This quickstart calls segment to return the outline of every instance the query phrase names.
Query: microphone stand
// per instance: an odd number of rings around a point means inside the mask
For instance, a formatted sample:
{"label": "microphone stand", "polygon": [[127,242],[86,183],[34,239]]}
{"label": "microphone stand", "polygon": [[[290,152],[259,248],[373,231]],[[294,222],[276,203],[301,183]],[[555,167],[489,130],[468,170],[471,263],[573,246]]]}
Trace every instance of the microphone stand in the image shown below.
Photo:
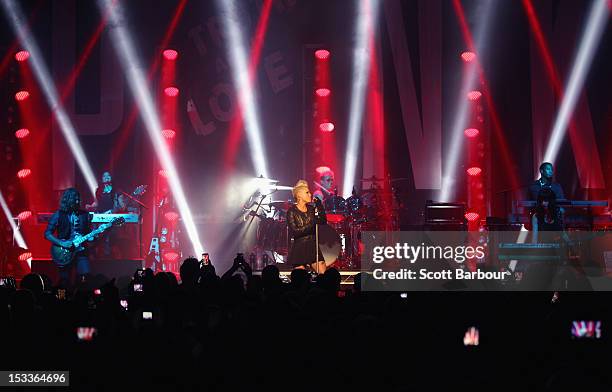
{"label": "microphone stand", "polygon": [[[317,276],[320,272],[319,247],[319,231],[318,227],[319,227],[318,221],[319,215],[319,211],[316,201],[315,204],[315,239],[316,269]],[[323,262],[326,260],[322,260]]]}
{"label": "microphone stand", "polygon": [[147,209],[149,208],[143,203],[131,195],[127,193],[122,190],[119,190],[120,193],[126,196],[131,200],[138,204],[140,206]]}

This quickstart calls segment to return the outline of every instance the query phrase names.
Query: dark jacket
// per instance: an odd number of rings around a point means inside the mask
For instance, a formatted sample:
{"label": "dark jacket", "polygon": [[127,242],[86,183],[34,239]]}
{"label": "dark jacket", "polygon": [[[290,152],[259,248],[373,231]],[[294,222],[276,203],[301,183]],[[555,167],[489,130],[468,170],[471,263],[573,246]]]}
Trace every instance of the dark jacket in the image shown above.
{"label": "dark jacket", "polygon": [[[47,228],[45,231],[45,238],[55,244],[54,238],[60,240],[65,240],[70,239],[72,229],[70,219],[69,220],[70,214],[59,210],[53,214],[48,223]],[[91,231],[90,222],[90,216],[88,212],[84,211],[78,211],[79,223],[81,234],[85,235]]]}
{"label": "dark jacket", "polygon": [[296,240],[309,236],[314,236],[315,232],[315,223],[322,224],[326,224],[327,222],[325,212],[322,207],[319,210],[319,218],[316,219],[314,207],[308,205],[306,214],[299,211],[296,206],[292,206],[287,213],[287,222],[289,229],[289,236]]}
{"label": "dark jacket", "polygon": [[287,221],[289,236],[294,239],[289,251],[287,260],[289,264],[294,266],[310,264],[318,260],[325,260],[319,246],[318,255],[315,251],[316,240],[315,235],[315,225],[327,223],[325,212],[319,199],[316,199],[319,211],[319,217],[315,217],[315,210],[313,206],[309,205],[305,213],[298,210],[296,206],[292,206],[287,213]]}
{"label": "dark jacket", "polygon": [[[541,184],[539,180],[535,180],[528,188],[528,192],[529,200],[537,200],[539,192],[544,188]],[[565,199],[565,196],[560,184],[554,182],[549,186],[555,195],[557,200],[561,199]]]}

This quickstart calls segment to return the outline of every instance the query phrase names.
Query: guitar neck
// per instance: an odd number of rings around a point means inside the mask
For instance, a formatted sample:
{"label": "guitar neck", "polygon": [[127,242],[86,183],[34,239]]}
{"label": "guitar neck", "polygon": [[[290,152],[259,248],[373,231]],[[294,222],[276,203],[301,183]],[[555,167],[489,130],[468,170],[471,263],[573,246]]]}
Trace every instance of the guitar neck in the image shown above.
{"label": "guitar neck", "polygon": [[84,242],[105,231],[110,225],[105,224],[85,235],[81,237],[80,237],[74,241],[74,246],[78,246]]}

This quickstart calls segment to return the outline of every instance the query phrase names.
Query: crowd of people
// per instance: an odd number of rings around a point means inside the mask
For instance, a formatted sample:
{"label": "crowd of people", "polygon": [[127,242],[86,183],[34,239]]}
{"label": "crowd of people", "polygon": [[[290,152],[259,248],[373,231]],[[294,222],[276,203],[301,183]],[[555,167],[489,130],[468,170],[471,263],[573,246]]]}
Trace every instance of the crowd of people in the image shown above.
{"label": "crowd of people", "polygon": [[[54,287],[44,275],[28,274],[18,285],[4,284],[0,289],[0,331],[4,370],[70,370],[70,384],[74,389],[103,390],[123,387],[197,390],[311,390],[315,389],[404,391],[435,390],[441,387],[534,390],[557,390],[574,387],[584,390],[610,390],[607,320],[611,304],[608,293],[563,293],[559,301],[551,302],[549,293],[441,292],[367,292],[360,290],[365,275],[358,275],[350,288],[341,287],[341,275],[333,267],[315,278],[305,269],[293,269],[289,281],[284,281],[276,266],[267,266],[260,275],[253,274],[248,264],[238,256],[229,270],[219,277],[212,265],[202,265],[196,258],[185,259],[180,268],[180,281],[172,273],[137,270],[133,276],[109,280],[102,276],[90,276],[71,288]],[[601,320],[601,337],[572,338],[571,329],[573,320]]]}

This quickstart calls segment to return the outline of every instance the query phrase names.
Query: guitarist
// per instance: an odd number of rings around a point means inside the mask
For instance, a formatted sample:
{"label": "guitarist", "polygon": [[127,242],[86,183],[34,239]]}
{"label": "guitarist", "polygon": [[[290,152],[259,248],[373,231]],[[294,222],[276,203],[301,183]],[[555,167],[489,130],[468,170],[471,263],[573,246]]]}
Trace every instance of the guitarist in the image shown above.
{"label": "guitarist", "polygon": [[[79,192],[74,188],[68,188],[63,193],[60,202],[59,208],[52,216],[49,221],[45,234],[45,238],[55,245],[70,248],[72,244],[71,240],[77,235],[86,235],[91,231],[90,226],[90,217],[89,213],[80,209],[81,199]],[[59,267],[60,285],[65,287],[71,283],[70,275],[75,265],[80,280],[83,280],[84,276],[89,273],[89,261],[87,249],[76,254],[72,262],[63,267]]]}

